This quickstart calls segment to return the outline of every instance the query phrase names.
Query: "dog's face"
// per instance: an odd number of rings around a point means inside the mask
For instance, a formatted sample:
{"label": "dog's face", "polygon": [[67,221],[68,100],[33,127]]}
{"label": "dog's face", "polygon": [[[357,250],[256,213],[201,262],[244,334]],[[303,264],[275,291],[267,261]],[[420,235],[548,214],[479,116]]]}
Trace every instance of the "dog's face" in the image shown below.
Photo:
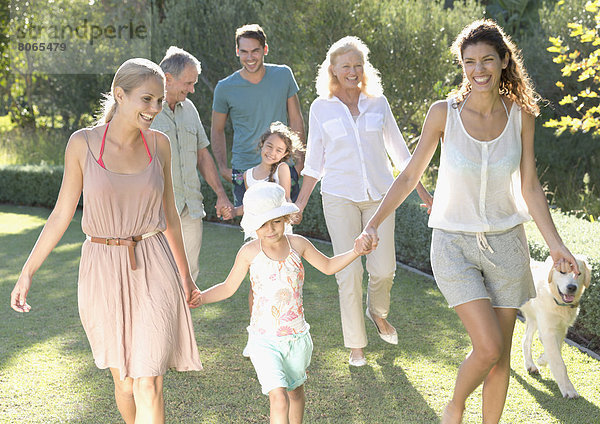
{"label": "dog's face", "polygon": [[589,266],[584,258],[578,257],[576,258],[580,273],[578,276],[573,273],[569,273],[563,274],[556,270],[553,265],[552,259],[550,256],[546,262],[550,262],[551,266],[548,278],[548,282],[550,290],[557,302],[568,304],[577,305],[582,294],[585,289],[590,286],[591,274]]}

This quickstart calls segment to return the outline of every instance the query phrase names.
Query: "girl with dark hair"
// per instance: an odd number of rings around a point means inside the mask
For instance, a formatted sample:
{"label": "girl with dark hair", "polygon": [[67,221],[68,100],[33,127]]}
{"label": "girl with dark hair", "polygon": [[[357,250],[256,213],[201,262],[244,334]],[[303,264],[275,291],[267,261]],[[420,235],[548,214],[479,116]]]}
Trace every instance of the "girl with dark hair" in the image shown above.
{"label": "girl with dark hair", "polygon": [[[290,201],[291,191],[291,176],[289,167],[283,166],[291,158],[296,160],[299,153],[305,150],[298,135],[287,126],[281,122],[272,122],[267,131],[262,134],[258,143],[258,147],[261,157],[261,163],[258,165],[244,172],[243,176],[246,189],[255,184],[262,181],[275,182],[283,187],[285,191],[287,200]],[[235,209],[235,215],[243,215],[243,205]]]}

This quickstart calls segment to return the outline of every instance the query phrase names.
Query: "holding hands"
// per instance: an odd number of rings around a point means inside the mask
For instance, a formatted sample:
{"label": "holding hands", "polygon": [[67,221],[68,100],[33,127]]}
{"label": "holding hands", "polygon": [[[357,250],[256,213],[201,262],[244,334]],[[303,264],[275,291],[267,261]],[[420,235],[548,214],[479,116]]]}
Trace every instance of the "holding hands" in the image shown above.
{"label": "holding hands", "polygon": [[359,236],[355,240],[354,245],[354,249],[356,253],[360,255],[367,254],[373,251],[377,247],[379,239],[375,228],[371,226],[367,226]]}
{"label": "holding hands", "polygon": [[301,223],[303,216],[301,210],[300,212],[294,213],[290,215],[292,225],[297,225]]}
{"label": "holding hands", "polygon": [[215,207],[218,217],[224,220],[229,220],[235,217],[233,213],[234,209],[233,205],[226,196],[218,196],[217,201]]}
{"label": "holding hands", "polygon": [[184,284],[185,290],[184,290],[187,302],[190,309],[198,308],[201,304],[201,292],[193,281],[192,283],[188,285]]}

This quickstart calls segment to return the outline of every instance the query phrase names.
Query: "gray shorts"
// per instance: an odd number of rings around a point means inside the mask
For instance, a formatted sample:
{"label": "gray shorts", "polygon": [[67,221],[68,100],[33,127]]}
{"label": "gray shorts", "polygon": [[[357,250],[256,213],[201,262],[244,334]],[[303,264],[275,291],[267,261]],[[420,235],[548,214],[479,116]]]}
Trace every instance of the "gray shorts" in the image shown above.
{"label": "gray shorts", "polygon": [[489,249],[481,247],[477,239],[477,233],[453,232],[437,229],[433,229],[430,255],[432,268],[437,285],[451,308],[478,299],[489,299],[493,307],[504,308],[518,308],[536,295],[530,267],[529,250],[523,226],[519,225],[505,231],[485,233],[484,237],[489,245]]}

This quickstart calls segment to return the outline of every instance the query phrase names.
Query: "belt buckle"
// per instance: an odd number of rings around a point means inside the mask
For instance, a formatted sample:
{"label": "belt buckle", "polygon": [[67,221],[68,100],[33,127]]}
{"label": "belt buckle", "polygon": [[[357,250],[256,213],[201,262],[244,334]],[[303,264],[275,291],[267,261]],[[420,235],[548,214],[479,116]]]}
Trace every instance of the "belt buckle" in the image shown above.
{"label": "belt buckle", "polygon": [[120,246],[120,239],[118,238],[106,238],[105,240],[105,244],[108,245],[110,245],[110,241],[115,240],[116,240],[116,245],[119,246]]}

